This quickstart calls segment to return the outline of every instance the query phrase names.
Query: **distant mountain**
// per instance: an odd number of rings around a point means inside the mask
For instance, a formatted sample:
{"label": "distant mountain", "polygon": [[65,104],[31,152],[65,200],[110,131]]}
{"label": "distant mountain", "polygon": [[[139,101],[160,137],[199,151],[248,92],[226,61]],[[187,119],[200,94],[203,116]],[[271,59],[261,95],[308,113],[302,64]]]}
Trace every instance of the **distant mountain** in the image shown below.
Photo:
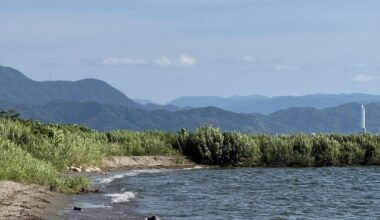
{"label": "distant mountain", "polygon": [[[7,102],[0,102],[0,109],[15,109],[19,111],[23,118],[40,120],[44,122],[67,123],[82,124],[98,130],[129,129],[136,130],[152,130],[175,131],[182,128],[193,129],[201,125],[210,124],[219,127],[223,130],[238,131],[250,133],[318,133],[323,132],[346,133],[360,132],[360,104],[356,103],[345,104],[337,107],[327,108],[319,110],[314,108],[291,108],[286,110],[282,110],[269,115],[235,113],[212,107],[197,108],[172,112],[164,110],[147,111],[140,109],[133,109],[121,106],[91,102],[83,102],[79,103],[59,100],[54,100],[43,106],[31,106],[23,104],[14,104]],[[379,132],[380,124],[380,103],[367,104],[367,129],[371,132]]]}
{"label": "distant mountain", "polygon": [[[360,128],[360,112],[361,104],[355,103],[348,103],[335,107],[325,108],[320,110],[312,108],[295,108],[295,107],[279,111],[264,117],[264,121],[276,122],[286,126],[290,130],[282,130],[283,133],[287,133],[302,132],[306,133],[319,132],[326,132],[349,133],[359,132]],[[367,130],[371,132],[378,133],[380,132],[380,103],[371,103],[366,105],[366,122]]]}
{"label": "distant mountain", "polygon": [[365,104],[373,102],[380,102],[380,96],[367,94],[353,93],[355,94],[322,94],[299,96],[285,96],[271,97],[271,98],[263,96],[234,96],[229,98],[213,97],[184,97],[176,99],[168,103],[183,107],[183,106],[196,107],[200,107],[213,106],[230,111],[241,113],[251,113],[270,114],[277,111],[287,109],[293,107],[310,107],[319,109],[341,105],[347,103],[355,102]]}
{"label": "distant mountain", "polygon": [[[172,102],[181,107],[172,104],[162,105],[151,103],[142,104],[136,103],[119,91],[102,81],[93,79],[89,79],[73,82],[67,81],[39,82],[31,80],[15,69],[0,66],[0,110],[15,109],[20,112],[23,118],[40,120],[46,122],[83,124],[97,130],[127,129],[140,130],[154,129],[158,130],[173,131],[183,128],[191,129],[206,124],[212,124],[224,130],[234,130],[244,132],[269,133],[326,132],[349,133],[359,131],[360,109],[360,103],[347,103],[353,101],[363,103],[367,103],[380,100],[379,96],[363,94],[329,95],[313,95],[296,97],[286,96],[269,98],[262,96],[236,96],[228,98],[212,97],[185,97]],[[367,131],[379,132],[380,124],[380,102],[367,104]],[[243,110],[249,112],[248,109],[266,113],[281,109],[267,115],[252,113],[235,113]],[[219,105],[220,108],[212,107],[201,107],[209,105]],[[306,107],[293,107],[295,106],[308,106]],[[335,106],[326,108],[323,106]]]}
{"label": "distant mountain", "polygon": [[148,111],[161,110],[165,110],[173,112],[176,111],[183,110],[187,110],[192,108],[190,107],[180,107],[173,105],[170,104],[166,105],[162,105],[150,103],[148,103],[144,105],[143,108]]}
{"label": "distant mountain", "polygon": [[253,95],[251,96],[234,96],[227,98],[215,96],[187,96],[178,98],[171,101],[167,104],[175,105],[181,107],[191,107],[195,108],[200,107],[205,107],[212,106],[220,108],[225,109],[228,107],[226,106],[232,105],[237,102],[246,100],[253,101],[258,101],[268,99],[268,97],[257,95]]}
{"label": "distant mountain", "polygon": [[131,108],[140,108],[141,106],[130,99],[121,92],[102,81],[94,79],[86,79],[73,82],[69,81],[52,81],[38,82],[30,79],[17,70],[9,67],[0,66],[0,98],[3,100],[9,101],[13,103],[21,103],[35,105],[42,105],[54,100],[64,100],[76,102],[81,102],[90,101],[109,104],[113,104],[125,106]]}
{"label": "distant mountain", "polygon": [[261,116],[241,114],[226,111],[213,107],[201,108],[171,112],[164,110],[147,111],[139,109],[133,109],[121,106],[91,102],[71,102],[60,100],[54,100],[43,106],[30,106],[23,104],[15,104],[13,105],[8,102],[0,102],[0,109],[15,109],[20,112],[22,117],[26,119],[36,119],[44,122],[82,124],[98,130],[126,129],[139,130],[155,130],[176,131],[182,128],[193,129],[202,125],[208,124],[212,124],[226,130],[237,130],[245,132],[269,132],[270,128],[257,119]]}
{"label": "distant mountain", "polygon": [[144,105],[148,104],[152,104],[159,105],[159,104],[149,99],[142,99],[134,98],[133,101],[140,104]]}

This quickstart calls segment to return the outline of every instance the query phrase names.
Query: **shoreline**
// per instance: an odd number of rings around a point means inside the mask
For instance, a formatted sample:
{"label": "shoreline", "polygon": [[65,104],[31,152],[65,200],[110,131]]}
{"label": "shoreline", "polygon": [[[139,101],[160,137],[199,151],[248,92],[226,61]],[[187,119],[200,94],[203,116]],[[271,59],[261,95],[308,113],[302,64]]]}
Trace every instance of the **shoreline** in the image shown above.
{"label": "shoreline", "polygon": [[[21,183],[5,180],[0,182],[0,219],[18,219],[37,220],[64,219],[59,213],[69,206],[71,195],[61,193],[52,191],[47,187],[34,184]],[[144,169],[163,168],[170,169],[191,167],[199,165],[183,157],[153,156],[124,156],[120,157],[112,157],[104,159],[101,163],[101,171],[83,172],[70,172],[69,175],[98,175],[105,172],[110,172],[118,170]],[[182,161],[179,163],[178,159]]]}
{"label": "shoreline", "polygon": [[186,158],[183,156],[114,156],[102,160],[100,167],[100,169],[104,171],[118,169],[126,169],[157,168],[161,167],[166,168],[171,168],[188,167],[192,166],[199,165]]}
{"label": "shoreline", "polygon": [[[52,191],[47,187],[34,184],[19,183],[17,182],[4,180],[6,181],[0,181],[0,219],[26,219],[30,220],[51,219],[65,219],[59,214],[70,206],[70,201],[71,195],[61,193]],[[68,175],[84,175],[88,176],[97,175],[106,175],[110,172],[121,171],[126,171],[136,169],[155,169],[164,168],[169,169],[188,168],[197,166],[206,167],[211,167],[198,164],[184,157],[172,156],[118,156],[104,159],[100,164],[100,170],[83,172],[69,172]],[[257,166],[255,167],[290,168],[296,168],[298,167],[280,166]],[[239,168],[239,166],[235,167],[229,167],[232,168]],[[182,160],[179,164],[178,159]]]}
{"label": "shoreline", "polygon": [[12,181],[0,181],[0,219],[26,219],[30,220],[45,219],[64,219],[59,216],[59,211],[63,209],[69,202],[69,195],[51,191],[48,187],[31,184],[20,183]]}
{"label": "shoreline", "polygon": [[[70,203],[71,195],[51,191],[48,187],[32,184],[20,183],[12,181],[0,181],[0,219],[25,219],[32,220],[41,219],[64,219],[60,214],[64,209],[71,208]],[[106,175],[110,172],[121,171],[126,171],[136,169],[155,169],[164,168],[168,169],[189,168],[197,166],[206,167],[211,167],[198,164],[182,156],[116,156],[103,159],[100,164],[100,169],[89,171],[75,172],[71,171],[65,174],[68,175],[82,175],[86,176],[101,175]],[[287,167],[292,168],[288,166],[256,166],[259,167],[263,167],[282,168]],[[235,167],[228,166],[231,168],[239,168],[240,166]]]}

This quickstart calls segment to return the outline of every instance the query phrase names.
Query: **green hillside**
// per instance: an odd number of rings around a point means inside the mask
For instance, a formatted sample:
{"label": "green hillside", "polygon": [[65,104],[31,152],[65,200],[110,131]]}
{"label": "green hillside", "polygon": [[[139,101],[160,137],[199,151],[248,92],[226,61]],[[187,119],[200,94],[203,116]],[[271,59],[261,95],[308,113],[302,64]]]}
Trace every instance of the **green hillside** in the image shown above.
{"label": "green hillside", "polygon": [[0,66],[0,99],[14,103],[20,103],[32,105],[42,105],[54,100],[64,100],[76,102],[92,101],[102,103],[121,105],[133,108],[137,108],[141,106],[130,99],[118,90],[112,87],[108,84],[100,80],[92,79],[86,79],[74,82],[70,81],[48,81],[42,82],[34,81],[28,78],[19,71],[9,67]]}
{"label": "green hillside", "polygon": [[[43,82],[37,82],[29,79],[20,72],[12,68],[0,66],[0,110],[16,109],[24,119],[35,119],[46,122],[84,125],[97,130],[129,129],[139,131],[148,130],[174,131],[183,128],[191,130],[202,125],[211,124],[220,128],[225,131],[239,131],[247,133],[322,133],[326,132],[345,133],[354,133],[360,131],[359,125],[360,113],[360,103],[349,103],[338,106],[321,109],[306,107],[294,107],[278,111],[268,115],[237,113],[214,107],[207,107],[187,109],[181,109],[174,106],[145,105],[137,104],[119,91],[99,80],[87,79],[74,82],[65,81]],[[367,127],[369,132],[379,132],[380,124],[380,103],[367,104]],[[348,100],[353,97],[360,98],[359,94],[349,96],[339,96]],[[320,96],[312,96],[308,102],[314,101]],[[233,100],[246,100],[243,98],[234,96]]]}

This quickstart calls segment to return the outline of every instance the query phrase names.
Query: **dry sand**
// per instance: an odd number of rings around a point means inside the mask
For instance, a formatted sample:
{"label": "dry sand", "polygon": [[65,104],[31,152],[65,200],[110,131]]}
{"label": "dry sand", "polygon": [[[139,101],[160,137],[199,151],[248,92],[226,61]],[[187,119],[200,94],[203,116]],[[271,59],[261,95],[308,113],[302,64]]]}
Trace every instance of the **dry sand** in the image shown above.
{"label": "dry sand", "polygon": [[29,185],[15,182],[11,181],[0,181],[0,219],[61,219],[58,214],[58,211],[63,209],[66,204],[67,204],[69,197],[65,195],[51,191],[47,188],[42,186],[34,185]]}
{"label": "dry sand", "polygon": [[144,168],[167,167],[184,167],[193,166],[196,164],[183,157],[179,157],[157,156],[123,156],[121,157],[111,157],[103,160],[101,166],[102,169],[112,169],[129,168],[127,169],[136,168]]}

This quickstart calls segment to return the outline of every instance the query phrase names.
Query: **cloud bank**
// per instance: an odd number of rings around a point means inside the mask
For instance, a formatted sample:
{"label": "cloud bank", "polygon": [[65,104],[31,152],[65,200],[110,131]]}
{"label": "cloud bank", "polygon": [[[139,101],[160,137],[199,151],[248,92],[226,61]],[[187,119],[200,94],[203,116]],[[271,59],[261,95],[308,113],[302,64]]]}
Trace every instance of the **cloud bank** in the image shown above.
{"label": "cloud bank", "polygon": [[165,56],[161,56],[157,58],[154,61],[154,63],[160,66],[170,66],[172,63],[170,59],[171,58],[169,58]]}
{"label": "cloud bank", "polygon": [[185,54],[181,54],[181,55],[177,60],[178,64],[181,66],[186,66],[188,67],[194,65],[195,61],[194,58]]}
{"label": "cloud bank", "polygon": [[143,59],[128,58],[128,57],[124,58],[108,57],[104,58],[101,60],[101,64],[108,66],[116,66],[137,65],[155,65],[163,67],[175,66],[180,67],[190,67],[194,65],[195,64],[195,60],[193,57],[186,54],[182,54],[176,59],[172,59],[167,56],[160,56],[154,59],[147,59],[143,58]]}
{"label": "cloud bank", "polygon": [[127,58],[123,58],[107,57],[102,59],[102,64],[111,66],[118,65],[143,65],[148,63],[149,62],[145,59],[137,59]]}
{"label": "cloud bank", "polygon": [[352,78],[353,81],[358,82],[369,82],[374,81],[378,79],[379,78],[371,75],[362,74],[358,74],[360,75],[357,75],[353,77]]}

